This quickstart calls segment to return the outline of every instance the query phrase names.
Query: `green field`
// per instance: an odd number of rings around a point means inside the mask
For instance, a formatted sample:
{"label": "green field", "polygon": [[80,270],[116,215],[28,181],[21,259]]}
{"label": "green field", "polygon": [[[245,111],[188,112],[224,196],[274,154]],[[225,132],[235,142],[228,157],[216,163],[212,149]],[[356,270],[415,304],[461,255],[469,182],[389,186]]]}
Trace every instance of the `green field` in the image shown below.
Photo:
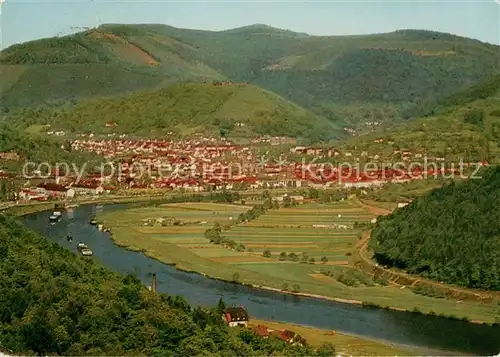
{"label": "green field", "polygon": [[[346,201],[327,205],[306,205],[294,208],[283,208],[277,211],[270,211],[253,221],[233,227],[230,231],[224,232],[224,236],[244,245],[255,253],[261,255],[266,249],[271,252],[271,259],[276,260],[281,252],[300,254],[304,253],[318,261],[323,257],[328,257],[328,264],[337,263],[343,265],[347,264],[348,253],[353,253],[355,244],[361,232],[351,228],[355,222],[368,222],[374,216],[350,202]],[[331,228],[335,225],[348,227],[346,228]]]}
{"label": "green field", "polygon": [[[334,298],[374,303],[381,306],[410,310],[417,308],[423,312],[466,317],[472,320],[493,321],[494,303],[482,303],[474,301],[457,301],[449,299],[438,299],[416,294],[411,291],[392,284],[382,285],[373,282],[372,277],[357,270],[354,265],[358,256],[356,249],[361,231],[349,227],[356,222],[366,222],[375,217],[355,199],[336,203],[307,205],[269,211],[255,220],[245,223],[236,224],[236,217],[249,206],[207,203],[168,204],[155,207],[131,208],[125,211],[105,213],[97,218],[113,230],[113,238],[118,245],[144,253],[163,262],[175,264],[180,269],[202,273],[215,278],[233,280],[258,286],[290,290]],[[216,221],[223,227],[221,235],[245,246],[245,250],[240,252],[212,243],[204,237],[205,230],[212,227]],[[167,217],[180,221],[182,225],[161,226],[156,220]],[[295,253],[300,261],[279,261],[280,252]],[[348,229],[312,228],[316,224],[344,224]],[[338,276],[356,276],[361,283],[351,286]],[[308,263],[301,263],[302,253],[307,253]],[[264,250],[272,252],[270,257],[263,257]],[[320,257],[327,257],[328,262],[322,262]],[[314,263],[309,262],[310,257],[315,259]]]}

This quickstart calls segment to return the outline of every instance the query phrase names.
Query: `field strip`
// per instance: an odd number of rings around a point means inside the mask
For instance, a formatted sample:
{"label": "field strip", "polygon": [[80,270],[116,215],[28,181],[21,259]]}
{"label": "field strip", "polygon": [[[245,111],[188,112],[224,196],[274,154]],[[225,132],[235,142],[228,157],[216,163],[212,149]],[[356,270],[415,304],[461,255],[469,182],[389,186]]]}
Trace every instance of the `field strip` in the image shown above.
{"label": "field strip", "polygon": [[312,244],[305,245],[297,244],[249,244],[245,247],[252,248],[320,248],[319,246]]}
{"label": "field strip", "polygon": [[317,209],[309,208],[303,208],[305,209],[298,208],[294,209],[290,208],[284,208],[279,210],[279,212],[284,214],[291,213],[303,213],[307,214],[308,213],[312,214],[321,213],[328,213],[333,212],[335,213],[340,212],[347,213],[356,212],[366,214],[366,211],[363,210],[358,207],[352,207],[350,208],[330,208],[332,209],[324,208]]}
{"label": "field strip", "polygon": [[206,229],[201,228],[196,230],[188,231],[177,230],[167,229],[159,227],[136,227],[136,231],[137,229],[140,233],[149,234],[173,234],[171,235],[180,234],[203,234],[203,233]]}
{"label": "field strip", "polygon": [[198,203],[169,203],[167,204],[163,204],[159,207],[175,208],[179,208],[187,210],[213,211],[223,212],[227,212],[231,210],[236,211],[246,211],[251,209],[251,206],[247,206],[227,204]]}
{"label": "field strip", "polygon": [[270,259],[258,256],[253,256],[247,255],[249,256],[232,256],[214,257],[208,258],[208,260],[219,263],[233,264],[248,263],[267,263],[267,262],[271,263],[276,262]]}
{"label": "field strip", "polygon": [[275,239],[271,241],[265,240],[254,240],[248,241],[242,240],[238,240],[238,242],[248,242],[248,246],[256,245],[281,244],[285,242],[285,244],[301,245],[312,245],[316,246],[316,243],[312,241],[293,241],[289,242],[289,241],[285,239],[279,240],[281,239]]}
{"label": "field strip", "polygon": [[354,234],[318,235],[314,234],[301,234],[293,235],[285,233],[280,233],[278,232],[274,235],[254,234],[242,233],[244,234],[232,234],[232,232],[224,232],[223,235],[243,239],[247,238],[248,240],[256,239],[260,240],[265,239],[275,240],[276,239],[282,239],[284,238],[294,240],[300,239],[304,239],[311,240],[311,239],[318,240],[337,240],[342,238],[351,239],[358,237]]}
{"label": "field strip", "polygon": [[314,279],[323,283],[329,283],[336,282],[336,280],[330,277],[320,273],[310,273],[312,274],[307,274]]}
{"label": "field strip", "polygon": [[337,261],[329,261],[325,263],[320,262],[316,262],[316,264],[320,265],[324,264],[325,265],[342,266],[348,266],[351,264],[348,261],[344,260],[341,260]]}

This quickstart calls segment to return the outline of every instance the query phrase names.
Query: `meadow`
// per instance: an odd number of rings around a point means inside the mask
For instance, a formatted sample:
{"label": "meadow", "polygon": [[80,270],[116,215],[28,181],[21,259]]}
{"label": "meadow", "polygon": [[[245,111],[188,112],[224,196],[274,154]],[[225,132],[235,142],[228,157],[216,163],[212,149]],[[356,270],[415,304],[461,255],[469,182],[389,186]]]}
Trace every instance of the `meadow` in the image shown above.
{"label": "meadow", "polygon": [[287,329],[296,332],[306,339],[307,342],[313,346],[320,346],[325,343],[331,343],[335,345],[338,353],[357,356],[401,356],[424,355],[429,351],[422,351],[404,346],[397,346],[389,345],[381,341],[372,340],[355,336],[315,328],[307,326],[302,326],[289,323],[260,320],[252,318],[249,322],[250,326],[254,326],[263,325],[273,330],[278,330]]}
{"label": "meadow", "polygon": [[[360,257],[356,248],[362,241],[362,229],[354,228],[355,223],[369,223],[375,216],[368,208],[357,200],[353,199],[326,204],[308,204],[268,211],[254,220],[237,224],[238,216],[249,209],[248,205],[205,203],[178,203],[127,209],[123,211],[105,213],[97,218],[112,230],[115,243],[128,249],[140,251],[158,260],[171,264],[182,270],[197,272],[220,279],[303,294],[308,294],[360,303],[367,302],[381,306],[411,311],[417,309],[425,313],[430,312],[474,320],[493,322],[491,311],[495,308],[493,303],[434,298],[418,294],[389,282],[379,281],[374,277],[355,268]],[[222,237],[245,247],[239,250],[231,249],[225,244],[213,244],[205,236],[205,231],[213,227],[216,223],[220,224]]]}

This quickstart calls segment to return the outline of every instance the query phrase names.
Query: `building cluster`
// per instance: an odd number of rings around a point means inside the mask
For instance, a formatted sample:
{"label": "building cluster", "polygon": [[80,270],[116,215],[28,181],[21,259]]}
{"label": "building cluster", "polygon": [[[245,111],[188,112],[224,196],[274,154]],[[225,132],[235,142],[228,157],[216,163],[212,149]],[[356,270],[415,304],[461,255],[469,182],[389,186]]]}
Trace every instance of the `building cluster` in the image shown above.
{"label": "building cluster", "polygon": [[[308,163],[291,155],[282,155],[279,160],[271,161],[262,156],[257,155],[258,145],[238,145],[224,139],[199,137],[194,139],[180,141],[161,139],[97,139],[81,137],[71,143],[72,150],[93,153],[106,159],[105,163],[82,176],[53,170],[52,175],[37,187],[25,188],[19,193],[21,199],[34,200],[44,200],[50,197],[63,197],[70,198],[76,195],[95,195],[116,190],[136,189],[181,190],[193,192],[227,189],[232,190],[315,187],[320,188],[333,187],[356,188],[378,187],[390,182],[399,183],[445,175],[459,174],[458,168],[442,168],[438,162],[431,166],[413,165],[395,168],[375,166],[369,169],[361,169],[359,165],[339,165],[334,163],[336,157],[352,157],[352,152],[330,148],[297,146],[290,150],[292,154],[330,157],[332,162],[319,163],[314,160]],[[415,153],[405,150],[399,150],[403,158],[416,157],[422,153]],[[360,155],[370,157],[365,151]],[[5,153],[5,159],[10,158],[9,154]]]}
{"label": "building cluster", "polygon": [[[258,325],[251,328],[255,334],[265,339],[272,337],[277,338],[287,343],[295,345],[306,345],[307,343],[303,337],[293,331],[285,329],[277,330],[269,328],[263,325]],[[229,327],[248,327],[249,315],[243,306],[235,306],[224,309],[222,318],[227,323]]]}
{"label": "building cluster", "polygon": [[273,146],[284,145],[292,145],[296,144],[297,140],[295,138],[276,136],[272,136],[267,135],[263,136],[252,139],[251,143],[254,144],[265,144]]}

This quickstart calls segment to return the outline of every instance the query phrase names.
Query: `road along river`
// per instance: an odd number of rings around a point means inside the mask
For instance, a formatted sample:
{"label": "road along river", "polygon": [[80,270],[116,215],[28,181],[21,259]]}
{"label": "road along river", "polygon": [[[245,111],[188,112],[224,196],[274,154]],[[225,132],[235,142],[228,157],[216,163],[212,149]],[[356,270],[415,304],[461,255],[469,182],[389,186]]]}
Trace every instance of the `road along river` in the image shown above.
{"label": "road along river", "polygon": [[[95,259],[115,272],[124,274],[131,273],[136,275],[146,284],[150,283],[150,273],[157,273],[157,290],[174,295],[183,295],[191,304],[205,306],[215,306],[221,295],[227,304],[243,305],[248,311],[250,315],[263,320],[276,320],[347,333],[369,338],[384,340],[392,343],[445,351],[455,351],[468,354],[487,355],[497,355],[500,350],[500,327],[494,327],[438,317],[359,306],[312,298],[296,296],[218,281],[201,275],[180,271],[171,266],[161,263],[138,252],[129,251],[114,244],[108,233],[101,232],[88,223],[98,210],[115,210],[126,209],[126,204],[104,206],[86,205],[65,212],[60,222],[54,225],[49,224],[50,212],[41,212],[28,215],[20,218],[25,225],[64,247],[76,252],[76,243],[83,242],[91,248]],[[67,242],[67,234],[71,234],[75,240],[71,243]]]}

